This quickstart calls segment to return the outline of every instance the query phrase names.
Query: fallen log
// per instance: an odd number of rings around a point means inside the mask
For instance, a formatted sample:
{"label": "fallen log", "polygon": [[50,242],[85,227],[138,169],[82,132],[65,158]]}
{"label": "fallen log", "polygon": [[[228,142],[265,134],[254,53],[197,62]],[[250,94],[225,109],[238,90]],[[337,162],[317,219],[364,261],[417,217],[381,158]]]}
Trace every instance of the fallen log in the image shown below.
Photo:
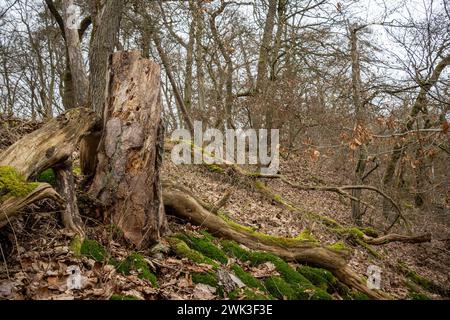
{"label": "fallen log", "polygon": [[27,180],[36,176],[41,172],[49,168],[52,168],[70,158],[75,150],[81,138],[91,133],[99,123],[98,119],[93,111],[85,108],[77,108],[69,111],[53,119],[37,130],[24,136],[0,154],[0,166],[13,166]]}
{"label": "fallen log", "polygon": [[218,215],[213,214],[206,209],[192,196],[179,189],[173,184],[169,182],[163,182],[163,201],[168,213],[171,213],[183,219],[206,228],[213,234],[225,238],[233,240],[246,246],[251,249],[263,251],[272,253],[285,259],[291,261],[306,263],[324,268],[329,270],[342,282],[374,299],[383,299],[387,297],[379,292],[369,289],[361,278],[347,266],[347,262],[349,253],[347,250],[337,250],[330,247],[323,246],[313,241],[301,240],[293,238],[279,238],[266,235],[252,230]]}
{"label": "fallen log", "polygon": [[2,202],[0,206],[0,228],[1,228],[10,223],[13,218],[17,215],[21,213],[23,209],[32,204],[38,201],[46,199],[51,199],[55,201],[64,208],[64,201],[60,196],[50,185],[46,183],[42,183],[37,185],[31,192],[26,195],[19,197],[11,197]]}
{"label": "fallen log", "polygon": [[78,233],[83,234],[80,225],[80,219],[76,203],[75,188],[72,174],[71,157],[81,139],[99,129],[100,122],[93,111],[83,108],[77,108],[69,111],[51,120],[40,128],[24,136],[0,154],[0,166],[6,174],[13,174],[21,183],[34,178],[46,169],[53,168],[56,175],[57,192],[48,184],[37,185],[19,196],[8,194],[8,185],[7,181],[0,192],[5,192],[4,199],[0,198],[0,215],[4,218],[0,220],[0,227],[4,226],[10,218],[16,216],[24,208],[34,202],[47,198],[55,200],[62,206],[62,221],[66,227]]}

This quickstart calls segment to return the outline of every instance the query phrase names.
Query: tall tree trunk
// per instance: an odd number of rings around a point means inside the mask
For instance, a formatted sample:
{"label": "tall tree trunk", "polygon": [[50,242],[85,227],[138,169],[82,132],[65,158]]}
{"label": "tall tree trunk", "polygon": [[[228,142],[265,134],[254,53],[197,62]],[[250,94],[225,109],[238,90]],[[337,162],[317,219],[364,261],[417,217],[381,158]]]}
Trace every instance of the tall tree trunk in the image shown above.
{"label": "tall tree trunk", "polygon": [[225,122],[229,128],[235,128],[232,120],[232,115],[233,95],[232,91],[233,85],[233,63],[230,52],[225,46],[224,42],[218,32],[216,25],[216,20],[217,16],[223,12],[227,3],[223,2],[222,3],[221,7],[212,14],[210,18],[210,28],[214,39],[218,45],[220,51],[226,63],[226,75],[225,86],[226,90],[225,103]]}
{"label": "tall tree trunk", "polygon": [[162,201],[159,173],[162,157],[162,142],[163,138],[161,119],[162,107],[160,93],[160,69],[158,65],[141,57],[139,52],[118,52],[112,55],[107,81],[108,85],[104,114],[104,130],[99,146],[98,163],[94,180],[90,190],[91,194],[103,203],[113,223],[123,230],[126,238],[137,247],[144,247],[153,241],[158,240],[166,227],[166,223]]}
{"label": "tall tree trunk", "polygon": [[69,57],[70,69],[72,77],[72,82],[75,100],[75,106],[78,107],[87,106],[88,98],[88,80],[83,62],[80,39],[77,27],[71,23],[67,23],[69,20],[74,18],[74,12],[70,9],[75,8],[74,0],[64,0],[63,5],[65,23],[64,26],[64,30],[68,55]]}
{"label": "tall tree trunk", "polygon": [[268,67],[272,43],[273,33],[275,18],[277,11],[277,0],[269,0],[269,5],[262,39],[260,47],[258,64],[257,67],[257,72],[256,91],[260,92],[264,89],[268,79]]}
{"label": "tall tree trunk", "polygon": [[[89,96],[91,104],[91,108],[102,118],[105,100],[106,76],[109,56],[113,53],[116,44],[122,13],[125,3],[124,1],[117,1],[109,0],[100,8],[93,5],[90,12],[94,16],[93,21],[93,32],[90,45],[89,56],[90,75],[89,88]],[[83,139],[80,146],[80,165],[83,175],[92,176],[95,171],[97,149],[99,141],[98,137],[90,136],[89,139]]]}
{"label": "tall tree trunk", "polygon": [[[267,14],[262,38],[259,50],[259,57],[257,67],[257,71],[256,86],[255,90],[257,94],[265,95],[264,94],[268,85],[269,75],[269,67],[272,48],[271,50],[275,22],[275,18],[277,13],[277,0],[269,0]],[[272,118],[272,110],[268,110],[273,107],[271,103],[265,103],[264,118],[258,115],[254,116],[253,123],[258,127],[265,125],[267,129],[273,125],[271,124]]]}
{"label": "tall tree trunk", "polygon": [[188,111],[179,89],[174,78],[172,70],[169,59],[162,46],[161,41],[157,32],[158,31],[153,31],[153,39],[159,55],[166,72],[168,78],[174,92],[175,99],[178,106],[183,116],[184,121],[188,129],[193,133],[194,129],[193,122]]}
{"label": "tall tree trunk", "polygon": [[[355,26],[351,26],[350,29],[351,54],[352,68],[352,90],[353,102],[355,110],[355,133],[363,129],[364,123],[364,114],[361,93],[360,59],[359,54],[357,33],[359,29]],[[354,184],[358,185],[362,184],[362,180],[365,172],[367,154],[364,143],[357,148],[357,163],[355,171]],[[351,204],[352,208],[352,217],[356,225],[362,225],[362,218],[360,202],[352,200]],[[362,190],[356,190],[352,190],[352,196],[358,199],[361,199],[361,194]]]}
{"label": "tall tree trunk", "polygon": [[68,54],[66,54],[66,64],[63,76],[62,95],[62,102],[65,110],[69,110],[70,109],[75,108],[75,98],[73,88],[73,82],[72,75],[70,70],[70,66]]}
{"label": "tall tree trunk", "polygon": [[[443,71],[450,63],[450,54],[448,54],[443,58],[441,59],[434,69],[430,77],[420,82],[420,90],[409,115],[409,119],[403,132],[405,132],[413,130],[414,124],[417,120],[417,116],[422,112],[426,115],[427,101],[427,96],[429,92],[439,79],[440,76]],[[388,189],[392,188],[394,173],[405,147],[405,142],[399,141],[395,146],[388,163],[383,179],[383,185],[384,189]],[[392,210],[390,204],[384,201],[383,206],[383,213],[386,219],[390,219]],[[420,199],[415,200],[420,204]]]}
{"label": "tall tree trunk", "polygon": [[94,20],[94,32],[91,39],[89,54],[90,77],[89,88],[89,93],[92,104],[92,109],[101,116],[104,108],[106,81],[106,76],[109,56],[113,53],[116,44],[122,13],[125,1],[115,1],[107,0],[102,9],[97,12],[97,16]]}
{"label": "tall tree trunk", "polygon": [[203,10],[201,1],[195,1],[196,4],[193,6],[196,31],[195,29],[195,51],[196,73],[197,82],[198,100],[198,108],[202,113],[205,109],[206,103],[205,82],[204,65],[203,61],[204,55],[203,42],[202,40],[204,31]]}
{"label": "tall tree trunk", "polygon": [[[281,47],[282,37],[282,33],[284,29],[285,25],[286,15],[286,10],[287,0],[278,0],[277,12],[278,22],[274,43],[274,47],[269,57],[270,63],[269,81],[272,83],[276,81],[277,66],[278,58]],[[268,104],[265,109],[265,128],[270,131],[274,126],[274,109],[272,104]],[[271,144],[271,137],[269,134],[268,140],[268,144]],[[264,89],[265,93],[270,91]]]}
{"label": "tall tree trunk", "polygon": [[192,112],[192,96],[193,70],[192,66],[193,66],[194,53],[195,31],[195,23],[191,22],[189,33],[189,39],[186,48],[187,53],[186,54],[185,72],[184,95],[184,101],[186,108],[188,112]]}
{"label": "tall tree trunk", "polygon": [[80,234],[84,234],[82,227],[82,223],[78,208],[77,202],[76,189],[72,169],[72,158],[70,157],[66,161],[54,167],[54,169],[56,180],[56,190],[60,195],[64,196],[66,205],[65,212],[62,216],[63,224],[70,229],[75,231]]}

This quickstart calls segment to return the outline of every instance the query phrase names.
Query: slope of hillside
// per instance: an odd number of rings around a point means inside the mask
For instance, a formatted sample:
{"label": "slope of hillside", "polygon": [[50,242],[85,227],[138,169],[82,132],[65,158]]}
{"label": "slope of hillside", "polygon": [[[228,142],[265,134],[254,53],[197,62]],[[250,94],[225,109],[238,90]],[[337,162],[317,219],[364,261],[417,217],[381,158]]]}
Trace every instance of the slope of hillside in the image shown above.
{"label": "slope of hillside", "polygon": [[[242,258],[221,239],[210,238],[201,226],[196,226],[169,215],[170,238],[165,238],[158,246],[136,254],[124,241],[119,230],[113,226],[106,227],[90,217],[85,216],[88,241],[81,244],[73,240],[73,235],[62,229],[50,203],[44,203],[29,209],[29,214],[11,223],[9,233],[2,231],[2,240],[3,256],[10,253],[0,268],[0,297],[7,299],[243,299],[266,299],[271,298],[294,299],[326,298],[343,299],[356,299],[364,297],[344,290],[342,285],[323,269],[316,270],[331,277],[323,284],[308,272],[308,285],[297,292],[289,281],[295,281],[295,288],[304,274],[307,267],[293,263],[286,264],[273,256],[261,258]],[[244,179],[228,168],[202,165],[173,165],[167,152],[163,168],[163,178],[188,189],[198,198],[214,206],[234,221],[268,235],[287,237],[308,236],[326,245],[341,241],[352,250],[350,267],[362,277],[366,277],[369,265],[377,265],[382,269],[381,288],[393,298],[407,299],[442,298],[448,294],[450,263],[447,235],[449,225],[448,214],[433,212],[418,212],[412,209],[405,210],[404,214],[411,224],[411,233],[432,232],[432,241],[418,244],[390,243],[377,246],[363,246],[350,236],[334,232],[313,216],[327,217],[346,227],[351,227],[349,201],[333,193],[313,191],[300,191],[287,185],[278,179],[258,179],[277,195],[272,199],[255,187],[254,179]],[[288,179],[307,184],[329,181],[344,183],[347,177],[297,156],[282,161],[280,170]],[[67,290],[67,268],[72,265],[79,266],[83,279],[82,290]],[[220,269],[239,277],[230,292],[224,292],[216,272]],[[196,260],[188,253],[175,247],[172,238],[183,239],[193,253],[207,254],[205,260]],[[380,229],[383,221],[379,212],[373,209],[365,220],[368,228]],[[195,239],[208,239],[207,250],[197,245]],[[407,234],[407,230],[401,226],[395,226],[395,233]],[[218,255],[209,260],[211,250]]]}

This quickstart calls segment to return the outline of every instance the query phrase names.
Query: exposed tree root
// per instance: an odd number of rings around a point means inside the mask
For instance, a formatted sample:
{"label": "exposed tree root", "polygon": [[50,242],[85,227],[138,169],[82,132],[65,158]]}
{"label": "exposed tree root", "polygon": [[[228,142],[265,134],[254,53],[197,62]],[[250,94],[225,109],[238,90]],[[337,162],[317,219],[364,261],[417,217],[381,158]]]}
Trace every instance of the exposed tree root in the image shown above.
{"label": "exposed tree root", "polygon": [[397,269],[403,274],[404,274],[406,278],[413,282],[414,284],[419,286],[428,291],[434,293],[441,295],[441,296],[450,297],[450,288],[448,288],[446,284],[440,284],[433,281],[418,274],[413,270],[405,264],[400,261],[397,265]]}
{"label": "exposed tree root", "polygon": [[339,280],[347,285],[364,293],[374,299],[381,299],[388,298],[383,293],[372,290],[367,287],[361,278],[347,266],[347,260],[349,252],[346,250],[338,250],[323,246],[313,241],[303,240],[292,238],[278,238],[259,233],[210,212],[200,205],[198,201],[192,196],[186,193],[170,183],[164,183],[163,199],[165,205],[169,212],[179,217],[205,227],[212,233],[219,236],[236,241],[252,249],[273,253],[289,261],[293,261],[311,264],[330,270]]}
{"label": "exposed tree root", "polygon": [[368,244],[375,245],[379,245],[386,244],[390,242],[416,243],[430,242],[431,240],[431,235],[430,233],[426,233],[421,235],[411,236],[396,234],[390,234],[374,238],[366,235],[363,235],[363,241]]}
{"label": "exposed tree root", "polygon": [[408,222],[404,217],[401,209],[399,205],[391,197],[381,190],[373,186],[367,185],[355,185],[333,186],[322,185],[317,186],[311,185],[303,185],[294,183],[288,180],[285,176],[281,175],[267,175],[255,173],[247,172],[241,168],[237,169],[237,164],[232,167],[237,173],[250,177],[271,178],[277,178],[290,186],[299,190],[308,191],[318,191],[333,192],[353,201],[356,201],[365,205],[368,207],[373,208],[373,206],[366,202],[365,202],[349,193],[345,190],[367,190],[372,191],[380,195],[387,201],[396,209],[397,213],[396,217],[386,229],[386,233],[393,227],[400,217],[406,224]]}
{"label": "exposed tree root", "polygon": [[[379,194],[392,204],[398,214],[392,223],[386,228],[386,232],[390,230],[400,217],[407,225],[407,220],[403,217],[401,209],[398,205],[389,195],[375,187],[366,185],[326,186],[315,186],[295,184],[282,175],[266,175],[248,171],[234,163],[221,159],[222,165],[214,164],[214,166],[230,168],[240,176],[251,179],[253,184],[258,191],[268,198],[280,204],[289,210],[299,212],[308,216],[308,217],[321,223],[329,230],[334,233],[344,234],[355,238],[355,242],[360,245],[376,257],[381,257],[370,245],[380,245],[392,242],[419,243],[431,241],[431,235],[427,234],[410,236],[395,234],[390,234],[382,236],[374,235],[357,228],[347,228],[343,226],[336,221],[321,215],[305,211],[285,200],[257,178],[278,178],[288,185],[297,189],[309,191],[328,191],[337,193],[351,200],[358,201],[372,208],[372,206],[359,199],[353,197],[347,190],[363,189],[372,191]],[[217,157],[207,154],[204,149],[195,145],[190,141],[181,140],[180,142],[190,145],[193,151],[204,155],[213,159],[217,159]],[[213,213],[217,213],[216,207],[202,201],[200,199],[196,199],[201,206]],[[168,152],[172,151],[174,141],[167,141],[165,144],[165,151]],[[178,189],[195,198],[195,195],[189,190],[177,185]],[[227,194],[224,197],[226,202]]]}

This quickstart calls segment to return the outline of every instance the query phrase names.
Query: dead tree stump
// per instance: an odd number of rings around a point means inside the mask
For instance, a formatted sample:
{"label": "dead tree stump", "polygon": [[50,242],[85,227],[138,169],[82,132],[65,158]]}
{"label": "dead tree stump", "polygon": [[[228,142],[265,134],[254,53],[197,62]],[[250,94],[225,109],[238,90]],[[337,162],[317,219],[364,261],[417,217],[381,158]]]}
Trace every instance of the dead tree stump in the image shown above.
{"label": "dead tree stump", "polygon": [[162,108],[160,92],[160,67],[155,63],[147,59],[142,58],[139,52],[117,52],[110,57],[104,114],[104,130],[98,147],[98,162],[94,179],[90,191],[91,195],[97,197],[104,206],[109,219],[116,225],[123,230],[125,238],[138,247],[143,247],[154,241],[159,239],[166,226],[159,174],[162,152],[161,148],[162,132],[161,118]]}

